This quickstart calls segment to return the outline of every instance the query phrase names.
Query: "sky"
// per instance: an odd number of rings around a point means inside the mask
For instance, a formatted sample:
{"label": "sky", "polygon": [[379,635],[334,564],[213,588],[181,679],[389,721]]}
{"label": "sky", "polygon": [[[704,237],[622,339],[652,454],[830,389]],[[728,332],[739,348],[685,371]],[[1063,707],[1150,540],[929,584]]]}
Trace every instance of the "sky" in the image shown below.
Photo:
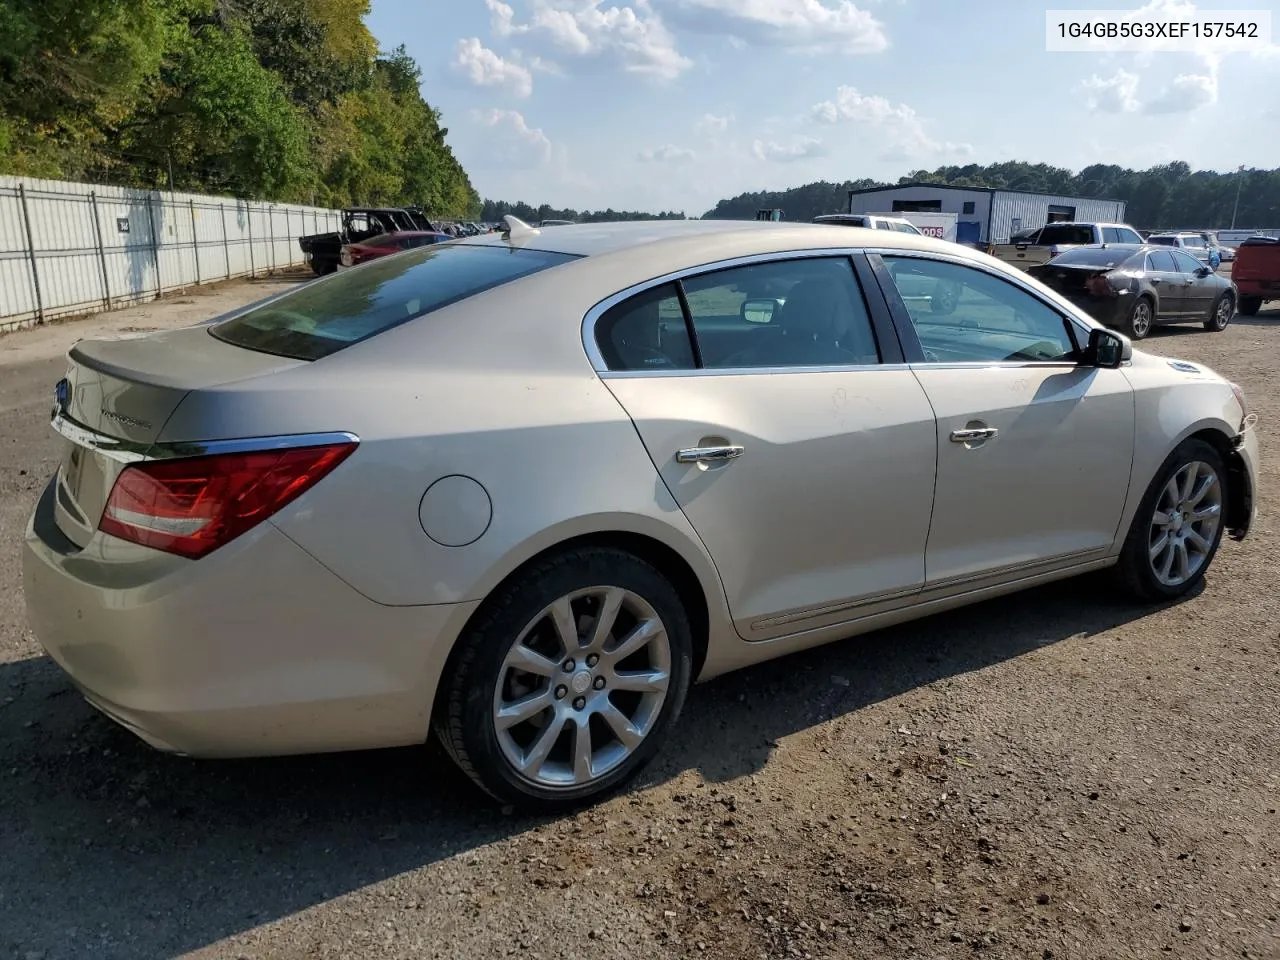
{"label": "sky", "polygon": [[738,193],[868,177],[893,181],[913,170],[954,163],[1026,160],[1077,169],[1098,162],[1141,168],[1180,159],[1197,169],[1235,170],[1240,166],[1280,166],[1280,0],[1146,0],[1161,11],[1271,10],[1275,43],[1258,51],[1047,52],[1045,10],[1054,9],[1133,10],[1141,2],[992,0],[373,0],[369,26],[385,50],[402,43],[422,67],[422,93],[441,113],[450,143],[483,197],[577,209],[682,210],[694,217]]}

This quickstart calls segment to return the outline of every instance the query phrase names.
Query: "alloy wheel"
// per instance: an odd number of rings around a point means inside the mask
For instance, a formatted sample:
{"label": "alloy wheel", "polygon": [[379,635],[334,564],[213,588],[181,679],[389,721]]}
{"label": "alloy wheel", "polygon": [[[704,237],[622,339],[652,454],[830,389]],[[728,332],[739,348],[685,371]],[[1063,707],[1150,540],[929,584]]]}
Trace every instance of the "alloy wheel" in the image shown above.
{"label": "alloy wheel", "polygon": [[1146,337],[1151,325],[1151,309],[1146,300],[1141,300],[1135,305],[1131,323],[1134,336],[1138,338]]}
{"label": "alloy wheel", "polygon": [[1148,553],[1152,571],[1159,582],[1167,587],[1178,587],[1196,576],[1204,566],[1213,550],[1222,516],[1222,485],[1215,467],[1202,461],[1193,461],[1183,465],[1167,482],[1158,497],[1149,530]]}
{"label": "alloy wheel", "polygon": [[492,719],[501,751],[517,775],[542,788],[577,788],[608,775],[639,748],[660,717],[671,676],[671,643],[661,619],[652,606],[637,593],[615,586],[597,586],[567,594],[547,606],[524,627],[504,659],[494,697]]}
{"label": "alloy wheel", "polygon": [[1220,299],[1215,311],[1214,322],[1218,330],[1225,329],[1228,325],[1232,316],[1234,304],[1229,296],[1225,296]]}

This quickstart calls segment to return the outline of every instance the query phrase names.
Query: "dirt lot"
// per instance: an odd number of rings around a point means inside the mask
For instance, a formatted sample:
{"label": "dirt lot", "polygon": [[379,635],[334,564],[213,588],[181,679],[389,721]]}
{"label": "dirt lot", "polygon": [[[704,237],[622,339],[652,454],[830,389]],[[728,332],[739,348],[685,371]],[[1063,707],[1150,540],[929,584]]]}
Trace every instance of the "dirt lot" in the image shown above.
{"label": "dirt lot", "polygon": [[634,790],[584,814],[556,821],[506,816],[482,803],[433,748],[263,762],[192,762],[159,755],[90,710],[42,655],[23,621],[17,542],[56,451],[46,423],[50,389],[71,340],[94,332],[180,325],[269,293],[278,284],[256,283],[0,339],[0,953],[21,958],[608,957],[1021,958],[1280,957],[1280,592],[1276,587],[1278,509],[1268,495],[1280,470],[1280,310],[1237,320],[1220,336],[1191,327],[1152,336],[1148,349],[1208,363],[1243,384],[1261,421],[1265,494],[1253,537],[1224,545],[1201,596],[1155,612],[1117,604],[1094,579],[1077,580],[813,652],[697,687],[666,756]]}

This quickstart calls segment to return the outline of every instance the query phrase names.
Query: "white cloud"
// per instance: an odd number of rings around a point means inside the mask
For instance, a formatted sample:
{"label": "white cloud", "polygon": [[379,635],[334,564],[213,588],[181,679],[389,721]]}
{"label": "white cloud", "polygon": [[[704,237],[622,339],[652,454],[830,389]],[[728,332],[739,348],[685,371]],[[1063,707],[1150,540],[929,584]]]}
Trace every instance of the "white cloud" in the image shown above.
{"label": "white cloud", "polygon": [[1135,113],[1142,107],[1136,96],[1139,79],[1138,75],[1119,68],[1114,76],[1105,79],[1095,75],[1082,82],[1081,88],[1089,94],[1090,108],[1096,111],[1107,113]]}
{"label": "white cloud", "polygon": [[642,149],[638,155],[638,159],[645,162],[686,162],[694,160],[696,156],[695,152],[689,149],[669,144],[658,147]]}
{"label": "white cloud", "polygon": [[752,45],[849,54],[873,53],[887,49],[889,42],[882,23],[849,0],[662,0],[662,7],[672,22],[691,30],[729,37]]}
{"label": "white cloud", "polygon": [[466,76],[471,83],[477,86],[507,88],[517,97],[525,98],[531,95],[533,78],[529,69],[514,62],[503,59],[499,54],[483,46],[477,37],[458,41],[454,65],[456,70]]}
{"label": "white cloud", "polygon": [[914,109],[904,103],[894,104],[884,97],[863,94],[854,87],[840,86],[834,99],[817,103],[809,110],[809,117],[815,122],[829,124],[849,122],[865,124],[875,129],[882,149],[882,155],[896,159],[905,159],[926,154],[942,154],[954,156],[969,156],[974,150],[968,143],[937,142],[928,133],[924,123]]}
{"label": "white cloud", "polygon": [[634,6],[606,5],[606,0],[534,0],[527,22],[516,23],[514,8],[500,0],[486,0],[494,33],[501,37],[521,35],[544,42],[566,56],[617,63],[624,71],[672,81],[692,66],[692,61],[677,50],[675,40],[648,0],[635,0]]}
{"label": "white cloud", "polygon": [[547,163],[551,157],[553,145],[542,129],[529,127],[523,115],[519,111],[495,108],[487,111],[473,111],[473,118],[479,123],[494,130],[491,141],[486,147],[484,166],[532,167]]}
{"label": "white cloud", "polygon": [[702,116],[694,125],[695,132],[701,135],[713,135],[725,132],[733,119],[732,114],[723,116],[707,113]]}
{"label": "white cloud", "polygon": [[810,137],[801,137],[789,144],[780,144],[774,141],[755,140],[752,146],[752,153],[759,161],[790,162],[820,157],[826,153],[821,139]]}
{"label": "white cloud", "polygon": [[1180,74],[1158,95],[1146,103],[1144,107],[1145,112],[1153,114],[1188,113],[1217,103],[1219,90],[1216,66],[1206,74]]}

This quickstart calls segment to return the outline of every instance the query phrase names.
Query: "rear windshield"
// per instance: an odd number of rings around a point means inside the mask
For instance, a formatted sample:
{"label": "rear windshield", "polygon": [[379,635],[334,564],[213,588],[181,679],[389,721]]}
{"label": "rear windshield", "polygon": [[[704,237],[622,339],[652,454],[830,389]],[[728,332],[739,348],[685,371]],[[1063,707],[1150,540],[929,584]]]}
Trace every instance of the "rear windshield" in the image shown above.
{"label": "rear windshield", "polygon": [[1149,244],[1165,246],[1177,246],[1177,242],[1176,238],[1172,237],[1150,236],[1147,241]]}
{"label": "rear windshield", "polygon": [[820,216],[815,218],[813,222],[821,224],[832,225],[841,225],[863,227],[867,225],[866,218],[858,216]]}
{"label": "rear windshield", "polygon": [[1052,260],[1054,265],[1069,265],[1107,267],[1116,267],[1132,259],[1134,255],[1132,250],[1117,250],[1109,248],[1095,248],[1090,247],[1067,250]]}
{"label": "rear windshield", "polygon": [[1086,225],[1066,225],[1050,224],[1042,228],[1037,241],[1037,245],[1080,244],[1090,244],[1096,242],[1093,228]]}
{"label": "rear windshield", "polygon": [[437,244],[366,264],[307,285],[275,301],[210,327],[210,332],[219,339],[243,348],[303,360],[317,360],[413,319],[505,283],[578,258],[572,255],[494,245]]}

